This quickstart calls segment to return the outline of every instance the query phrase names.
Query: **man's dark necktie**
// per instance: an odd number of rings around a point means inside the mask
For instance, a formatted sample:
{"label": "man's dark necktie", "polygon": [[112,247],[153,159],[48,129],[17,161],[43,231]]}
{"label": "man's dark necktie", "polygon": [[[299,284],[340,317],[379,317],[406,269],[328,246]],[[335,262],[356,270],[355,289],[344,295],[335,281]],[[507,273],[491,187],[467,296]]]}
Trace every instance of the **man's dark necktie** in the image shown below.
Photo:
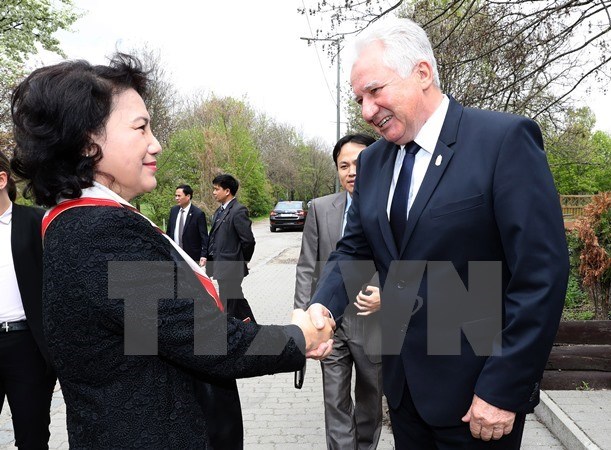
{"label": "man's dark necktie", "polygon": [[412,141],[405,146],[406,151],[396,185],[390,211],[390,223],[396,245],[400,248],[407,220],[407,210],[410,185],[415,158],[416,153],[421,149],[416,143]]}

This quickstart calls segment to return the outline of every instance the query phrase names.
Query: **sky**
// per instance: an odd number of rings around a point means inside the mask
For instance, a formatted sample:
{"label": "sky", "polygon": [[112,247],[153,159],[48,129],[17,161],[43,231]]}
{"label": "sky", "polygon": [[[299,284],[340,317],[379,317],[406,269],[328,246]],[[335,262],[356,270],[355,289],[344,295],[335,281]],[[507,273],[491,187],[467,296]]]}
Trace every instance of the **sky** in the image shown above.
{"label": "sky", "polygon": [[[57,32],[61,47],[69,58],[82,58],[94,63],[104,63],[116,49],[126,51],[146,45],[160,52],[161,60],[169,75],[169,79],[183,95],[201,93],[242,98],[258,111],[262,112],[280,122],[292,125],[307,139],[320,139],[332,146],[336,139],[336,97],[337,67],[329,59],[320,44],[310,45],[299,38],[312,36],[319,24],[318,19],[298,14],[297,8],[312,4],[312,0],[235,0],[231,1],[207,0],[74,0],[77,10],[84,15],[72,27],[72,32]],[[583,95],[583,100],[597,115],[597,128],[611,133],[611,92],[606,95],[596,89]],[[343,90],[347,89],[352,56],[348,49],[342,52],[340,82]],[[35,65],[58,62],[61,57],[44,53],[33,60]],[[341,133],[346,129],[342,122]]]}
{"label": "sky", "polygon": [[[235,0],[231,1],[191,0],[150,0],[145,2],[128,0],[74,0],[75,4],[85,15],[72,26],[73,32],[57,32],[61,47],[69,58],[82,58],[94,63],[105,63],[115,49],[126,51],[146,45],[150,48],[159,50],[162,62],[170,74],[170,81],[185,95],[195,92],[243,98],[253,107],[282,123],[291,124],[307,138],[320,138],[332,145],[336,136],[336,68],[323,51],[320,44],[316,47],[299,38],[312,36],[306,18],[297,12],[303,0]],[[33,64],[58,62],[62,58],[44,53]],[[348,76],[345,72],[342,77],[344,83]]]}

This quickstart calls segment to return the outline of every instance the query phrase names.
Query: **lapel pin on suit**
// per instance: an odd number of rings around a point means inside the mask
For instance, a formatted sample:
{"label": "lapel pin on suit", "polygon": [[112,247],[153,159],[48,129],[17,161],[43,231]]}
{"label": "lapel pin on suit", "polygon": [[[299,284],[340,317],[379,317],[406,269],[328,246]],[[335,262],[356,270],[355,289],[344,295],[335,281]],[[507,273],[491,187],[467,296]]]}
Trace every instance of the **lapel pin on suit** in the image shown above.
{"label": "lapel pin on suit", "polygon": [[442,155],[438,155],[435,162],[435,166],[439,167],[441,165],[442,161]]}

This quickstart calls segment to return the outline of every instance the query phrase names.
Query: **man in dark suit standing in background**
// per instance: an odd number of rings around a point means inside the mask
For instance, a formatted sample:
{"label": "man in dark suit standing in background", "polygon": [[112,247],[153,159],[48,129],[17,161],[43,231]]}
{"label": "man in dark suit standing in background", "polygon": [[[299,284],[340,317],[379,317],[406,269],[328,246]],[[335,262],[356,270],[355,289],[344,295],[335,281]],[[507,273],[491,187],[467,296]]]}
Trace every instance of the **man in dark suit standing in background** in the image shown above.
{"label": "man in dark suit standing in background", "polygon": [[0,305],[0,412],[6,397],[10,406],[15,437],[15,445],[21,449],[48,449],[51,400],[56,377],[50,364],[48,352],[42,329],[42,260],[41,223],[44,210],[14,204],[16,189],[12,179],[8,159],[0,152],[0,287],[2,294]]}
{"label": "man in dark suit standing in background", "polygon": [[236,200],[235,196],[239,187],[239,182],[232,176],[228,174],[223,174],[215,177],[213,181],[213,196],[220,206],[214,214],[208,250],[208,263],[206,267],[207,274],[217,280],[219,287],[219,294],[228,315],[243,320],[255,321],[253,313],[247,301],[244,296],[241,284],[248,271],[247,263],[251,260],[255,247],[255,240],[251,227],[252,223],[249,218],[247,208]]}
{"label": "man in dark suit standing in background", "polygon": [[[539,385],[561,315],[568,277],[568,255],[559,200],[546,159],[538,124],[524,117],[464,107],[441,92],[434,54],[425,32],[409,19],[378,20],[357,37],[357,58],[351,70],[351,82],[356,101],[361,105],[362,117],[384,137],[361,153],[357,171],[356,185],[344,235],[325,267],[309,309],[314,321],[330,311],[339,320],[352,291],[375,270],[346,270],[346,265],[358,260],[373,261],[380,275],[384,391],[388,400],[396,449],[519,449],[526,414],[538,403]],[[476,288],[493,281],[481,296]],[[417,300],[423,306],[413,312]]]}
{"label": "man in dark suit standing in background", "polygon": [[188,185],[184,184],[176,187],[175,198],[177,205],[171,209],[167,229],[167,234],[196,262],[201,266],[205,266],[208,249],[208,233],[205,215],[199,208],[192,204],[193,189]]}

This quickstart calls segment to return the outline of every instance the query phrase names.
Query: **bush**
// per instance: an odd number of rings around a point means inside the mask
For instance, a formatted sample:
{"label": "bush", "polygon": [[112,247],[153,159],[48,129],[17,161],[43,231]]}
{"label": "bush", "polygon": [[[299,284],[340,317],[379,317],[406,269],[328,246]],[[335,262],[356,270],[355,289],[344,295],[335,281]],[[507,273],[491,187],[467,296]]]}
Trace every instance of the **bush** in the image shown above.
{"label": "bush", "polygon": [[611,303],[611,192],[603,192],[593,197],[592,202],[585,208],[583,216],[577,220],[575,227],[578,242],[574,244],[574,251],[579,254],[579,273],[584,288],[588,294],[594,308],[594,317],[600,320],[609,319],[609,315]]}

